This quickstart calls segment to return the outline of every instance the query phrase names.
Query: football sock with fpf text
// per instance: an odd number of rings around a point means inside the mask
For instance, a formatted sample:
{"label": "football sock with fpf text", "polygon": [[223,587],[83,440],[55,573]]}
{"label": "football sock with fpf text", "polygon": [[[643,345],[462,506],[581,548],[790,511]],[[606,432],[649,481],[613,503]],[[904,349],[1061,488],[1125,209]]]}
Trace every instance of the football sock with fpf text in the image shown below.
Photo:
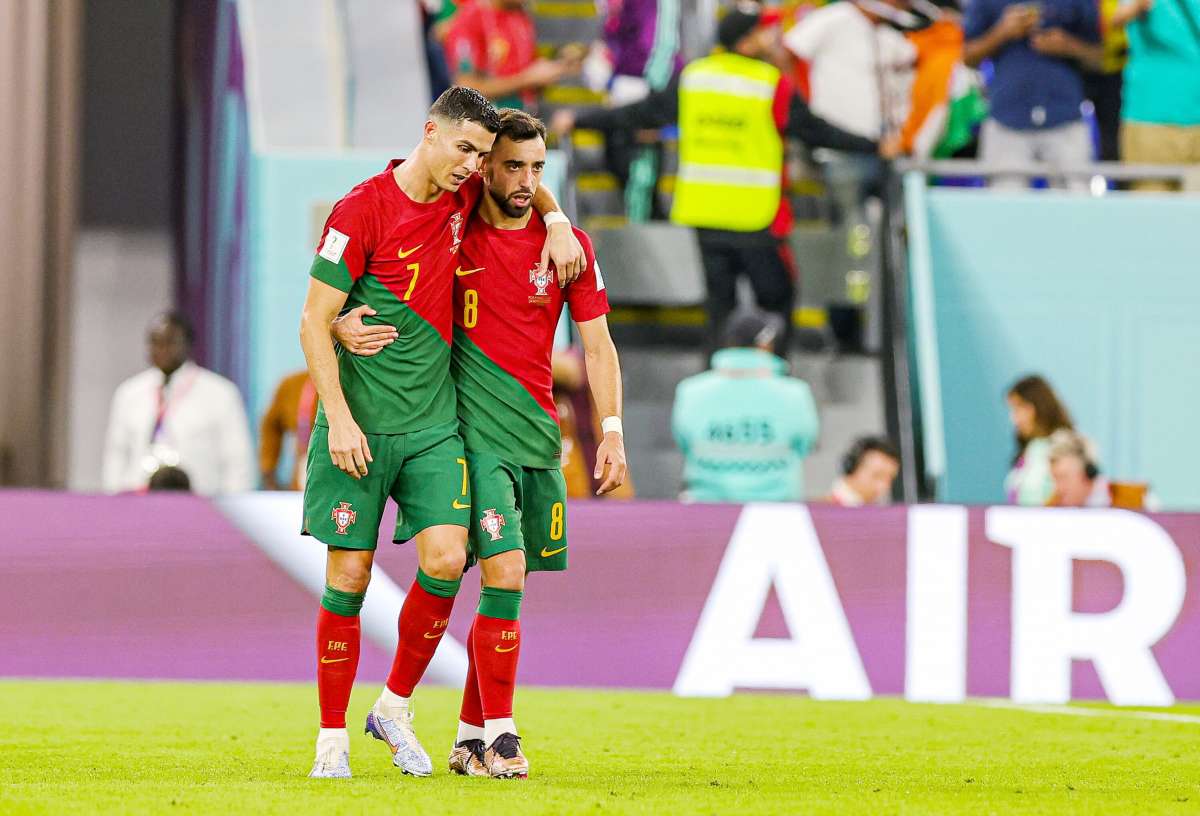
{"label": "football sock with fpf text", "polygon": [[460,713],[458,732],[456,744],[473,739],[483,739],[484,725],[478,678],[473,650],[474,634],[474,622],[465,643],[468,657],[468,667]]}
{"label": "football sock with fpf text", "polygon": [[359,661],[361,630],[359,616],[365,594],[345,592],[326,586],[322,598],[317,621],[317,680],[320,711],[320,725],[322,729],[346,729],[345,715]]}
{"label": "football sock with fpf text", "polygon": [[484,743],[489,746],[499,734],[507,732],[516,733],[512,718],[515,681],[520,649],[520,634],[519,613],[523,592],[484,586],[482,590],[478,610],[473,627],[472,646],[485,730]]}
{"label": "football sock with fpf text", "polygon": [[402,698],[408,698],[423,675],[447,628],[455,597],[462,579],[448,580],[433,578],[418,569],[417,576],[407,595],[398,620],[399,641],[391,670],[386,685],[388,691]]}

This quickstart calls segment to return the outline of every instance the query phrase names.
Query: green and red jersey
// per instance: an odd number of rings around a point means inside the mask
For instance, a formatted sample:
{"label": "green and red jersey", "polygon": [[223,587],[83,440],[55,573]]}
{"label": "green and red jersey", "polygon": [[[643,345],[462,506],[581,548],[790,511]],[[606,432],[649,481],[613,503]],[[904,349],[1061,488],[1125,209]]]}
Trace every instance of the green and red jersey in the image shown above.
{"label": "green and red jersey", "polygon": [[565,303],[574,322],[581,323],[600,317],[610,311],[603,279],[589,236],[577,228],[574,232],[585,250],[587,265],[581,276],[562,290],[553,271],[540,275],[537,270],[547,229],[536,211],[525,228],[513,230],[497,229],[476,215],[471,222],[456,263],[454,293],[454,337],[451,366],[458,392],[458,413],[466,449],[490,452],[514,464],[534,468],[559,468],[561,459],[561,438],[552,390],[552,357],[554,334]]}
{"label": "green and red jersey", "polygon": [[[473,177],[455,193],[443,192],[429,203],[416,203],[398,186],[392,172],[401,160],[393,160],[385,171],[362,182],[337,203],[326,222],[310,275],[348,294],[346,309],[368,304],[378,313],[363,322],[395,326],[400,337],[374,356],[360,357],[338,348],[340,383],[354,419],[364,433],[392,434],[418,431],[455,418],[455,389],[448,370],[453,321],[451,311],[454,270],[466,224],[481,191],[480,179]],[[328,425],[322,406],[315,420],[321,426]]]}

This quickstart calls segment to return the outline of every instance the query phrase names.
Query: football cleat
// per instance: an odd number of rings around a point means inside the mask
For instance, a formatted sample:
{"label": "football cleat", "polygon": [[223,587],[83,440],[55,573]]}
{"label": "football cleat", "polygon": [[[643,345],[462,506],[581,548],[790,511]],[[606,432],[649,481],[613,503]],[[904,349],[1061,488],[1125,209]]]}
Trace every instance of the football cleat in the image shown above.
{"label": "football cleat", "polygon": [[365,732],[384,742],[389,748],[392,754],[393,764],[406,774],[421,777],[430,776],[432,772],[432,764],[429,757],[418,741],[412,726],[413,713],[406,709],[399,718],[389,718],[382,715],[377,702],[366,718]]}
{"label": "football cleat", "polygon": [[349,762],[348,752],[339,746],[331,745],[319,751],[309,774],[309,778],[331,778],[348,779],[352,777]]}
{"label": "football cleat", "polygon": [[517,735],[510,733],[503,733],[495,739],[490,747],[485,751],[484,763],[491,778],[517,778],[524,779],[528,777],[529,765],[528,761],[520,749],[520,739]]}
{"label": "football cleat", "polygon": [[469,776],[489,776],[489,772],[484,764],[484,744],[482,740],[474,739],[456,743],[449,756],[449,770],[455,774]]}

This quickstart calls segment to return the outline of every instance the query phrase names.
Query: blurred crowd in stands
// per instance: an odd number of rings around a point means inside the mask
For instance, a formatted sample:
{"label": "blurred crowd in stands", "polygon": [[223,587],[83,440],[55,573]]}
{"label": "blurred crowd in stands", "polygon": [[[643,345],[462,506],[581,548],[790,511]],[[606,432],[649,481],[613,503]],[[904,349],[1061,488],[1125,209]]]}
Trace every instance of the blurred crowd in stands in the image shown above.
{"label": "blurred crowd in stands", "polygon": [[[537,24],[543,13],[576,15],[590,4],[489,0],[420,0],[432,95],[452,84],[473,86],[500,105],[523,108],[546,117],[564,147],[580,130],[602,133],[604,163],[621,187],[625,222],[667,219],[696,231],[703,266],[711,369],[679,383],[670,424],[684,458],[683,497],[698,501],[799,500],[819,494],[803,485],[802,463],[819,439],[818,411],[809,385],[788,375],[798,273],[787,238],[792,228],[791,184],[797,162],[815,167],[843,217],[859,222],[891,158],[977,157],[1016,172],[993,180],[999,186],[1027,184],[1029,166],[1044,165],[1050,186],[1080,187],[1080,176],[1055,178],[1052,169],[1102,159],[1148,164],[1200,165],[1200,0],[962,0],[837,0],[828,3],[695,0],[594,0],[601,38],[591,42],[543,42]],[[299,488],[317,394],[304,371],[284,378],[261,422],[257,468],[240,396],[233,384],[189,361],[190,329],[176,314],[155,321],[149,333],[151,368],[121,385],[113,399],[104,463],[104,484],[111,492],[163,487],[207,494],[252,489]],[[1011,502],[1029,505],[1145,507],[1147,486],[1106,479],[1095,446],[1077,430],[1048,383],[1035,375],[1016,382],[1007,396],[1017,444],[1006,486]],[[556,396],[564,434],[564,467],[572,496],[589,496],[596,427],[579,362],[566,342],[555,357]],[[825,499],[848,506],[888,501],[899,469],[899,453],[888,439],[865,435],[848,450]],[[679,165],[669,185],[669,207],[660,196],[665,141],[677,146]],[[739,280],[753,292],[754,304],[739,304]]]}

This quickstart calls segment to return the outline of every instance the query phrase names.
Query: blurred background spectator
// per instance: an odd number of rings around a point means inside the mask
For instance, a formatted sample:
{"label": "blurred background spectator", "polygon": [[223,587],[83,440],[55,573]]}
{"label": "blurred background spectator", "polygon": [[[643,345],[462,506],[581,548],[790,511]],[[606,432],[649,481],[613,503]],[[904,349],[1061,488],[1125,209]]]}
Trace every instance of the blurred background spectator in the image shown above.
{"label": "blurred background spectator", "polygon": [[1048,457],[1053,484],[1053,492],[1047,503],[1052,506],[1071,507],[1108,507],[1113,503],[1108,480],[1101,475],[1099,460],[1094,444],[1084,436],[1072,430],[1059,429],[1048,438]]}
{"label": "blurred background spectator", "polygon": [[[844,0],[813,9],[789,30],[783,42],[807,75],[812,112],[847,132],[876,142],[896,139],[909,111],[909,87],[917,50],[894,25],[900,22],[915,23],[910,14],[900,15],[906,0]],[[851,156],[841,152],[824,157],[825,181],[832,186],[844,211],[855,212],[865,193],[878,191],[880,165],[878,156],[859,153]]]}
{"label": "blurred background spectator", "polygon": [[[1125,86],[1121,132],[1121,157],[1128,162],[1150,164],[1200,164],[1200,0],[1130,0],[1114,12],[1111,24],[1115,30],[1127,29],[1130,54],[1125,71]],[[1164,190],[1176,186],[1164,181],[1144,180],[1134,184],[1140,190]]]}
{"label": "blurred background spectator", "polygon": [[1073,424],[1067,411],[1047,381],[1037,374],[1022,378],[1012,385],[1007,395],[1010,420],[1015,432],[1016,449],[1005,485],[1009,502],[1029,506],[1043,506],[1050,498],[1054,489],[1054,483],[1050,470],[1050,438],[1057,430],[1073,431]]}
{"label": "blurred background spectator", "polygon": [[191,488],[190,478],[184,470],[173,466],[164,466],[156,470],[149,480],[147,490],[152,492],[165,491],[190,492]]}
{"label": "blurred background spectator", "polygon": [[[643,100],[650,92],[663,90],[682,67],[680,27],[681,0],[596,0],[604,7],[603,40],[595,44],[584,66],[585,80],[594,91],[606,91],[608,107],[617,107]],[[609,129],[604,134],[605,166],[616,178],[623,192],[626,217],[631,224],[666,217],[656,194],[663,149],[657,136],[645,141],[637,130]]]}
{"label": "blurred background spectator", "polygon": [[802,463],[817,440],[820,425],[813,395],[806,382],[786,375],[787,364],[772,353],[780,327],[778,317],[756,311],[734,316],[727,329],[725,348],[713,355],[712,370],[684,379],[677,388],[672,417],[673,434],[684,457],[684,498],[704,502],[801,501],[805,497]]}
{"label": "blurred background spectator", "polygon": [[1098,5],[1101,36],[1102,58],[1098,65],[1088,64],[1083,65],[1084,95],[1092,103],[1097,134],[1097,158],[1102,161],[1117,161],[1120,157],[1119,141],[1122,110],[1123,76],[1127,59],[1128,43],[1124,27],[1117,24],[1116,18],[1122,0],[1100,0]]}
{"label": "blurred background spectator", "polygon": [[178,314],[169,313],[155,319],[148,330],[148,356],[152,367],[120,384],[112,398],[103,464],[103,488],[110,493],[144,489],[152,476],[163,467],[178,467],[186,470],[197,493],[205,495],[251,490],[254,486],[254,468],[249,429],[240,393],[232,382],[190,361],[193,332],[188,322]]}
{"label": "blurred background spectator", "polygon": [[[317,406],[316,389],[306,369],[289,375],[280,382],[269,406],[260,423],[259,464],[261,487],[266,490],[288,489],[302,490],[308,445]],[[290,438],[293,451],[291,458],[289,477],[281,482],[278,475],[285,443]]]}
{"label": "blurred background spectator", "polygon": [[513,107],[537,112],[539,90],[579,71],[583,55],[582,50],[571,50],[554,59],[538,57],[534,22],[523,0],[466,0],[450,20],[444,43],[452,83],[477,89],[500,107]]}
{"label": "blurred background spectator", "polygon": [[875,435],[858,438],[842,458],[841,475],[834,483],[825,501],[841,506],[856,507],[886,503],[891,496],[893,484],[899,474],[900,458],[898,449],[890,440]]}
{"label": "blurred background spectator", "polygon": [[[966,7],[964,59],[973,67],[990,58],[994,71],[989,85],[991,116],[984,124],[980,139],[980,159],[999,164],[1041,162],[1050,165],[1082,165],[1093,157],[1089,130],[1082,120],[1083,86],[1082,65],[1099,68],[1103,61],[1096,0],[1048,0],[1036,3],[1020,0],[974,0]],[[1052,179],[1051,184],[1086,190],[1086,179]],[[1004,187],[1024,186],[1022,177],[996,177],[993,184]]]}
{"label": "blurred background spectator", "polygon": [[783,136],[792,136],[810,144],[875,155],[879,144],[874,140],[848,133],[815,116],[795,93],[791,80],[772,63],[779,57],[779,15],[755,3],[740,3],[723,16],[718,29],[719,48],[712,55],[690,62],[678,79],[639,102],[624,107],[578,115],[563,110],[554,119],[555,130],[564,134],[577,127],[610,131],[658,128],[679,122],[679,166],[671,218],[675,223],[696,228],[705,275],[709,349],[716,347],[729,315],[737,308],[737,281],[748,278],[759,308],[780,317],[781,330],[776,337],[775,353],[786,356],[790,343],[797,272],[787,238],[794,223],[790,203],[782,191],[787,187]]}

